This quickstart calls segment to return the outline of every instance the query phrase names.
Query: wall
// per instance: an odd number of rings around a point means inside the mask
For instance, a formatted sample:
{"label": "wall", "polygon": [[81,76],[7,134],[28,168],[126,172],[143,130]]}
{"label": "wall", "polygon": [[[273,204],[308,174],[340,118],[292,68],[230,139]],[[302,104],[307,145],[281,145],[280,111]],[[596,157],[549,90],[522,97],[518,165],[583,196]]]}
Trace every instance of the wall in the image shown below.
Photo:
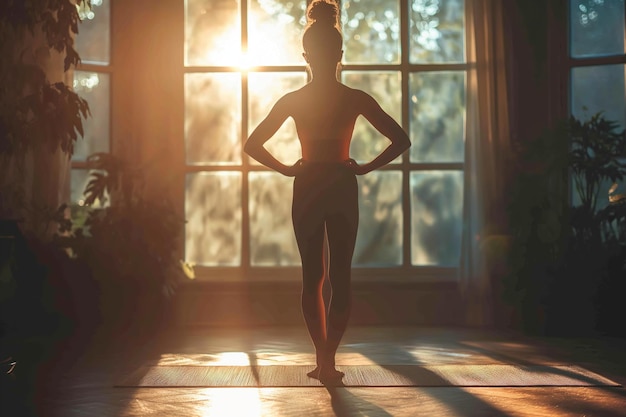
{"label": "wall", "polygon": [[[300,283],[295,281],[286,283],[196,283],[182,287],[176,296],[174,302],[175,323],[184,326],[204,325],[215,326],[250,325],[304,325],[300,307]],[[450,325],[462,325],[464,321],[461,299],[455,283],[429,284],[387,283],[382,280],[378,282],[353,283],[353,306],[350,324],[355,325],[425,325],[429,326]]]}

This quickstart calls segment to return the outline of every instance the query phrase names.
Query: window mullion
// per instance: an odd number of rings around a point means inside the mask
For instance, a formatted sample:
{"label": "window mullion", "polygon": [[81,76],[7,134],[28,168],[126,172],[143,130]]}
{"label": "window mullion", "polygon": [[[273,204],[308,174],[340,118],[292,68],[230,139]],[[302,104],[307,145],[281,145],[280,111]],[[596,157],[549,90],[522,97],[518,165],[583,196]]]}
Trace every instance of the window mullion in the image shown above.
{"label": "window mullion", "polygon": [[247,73],[242,71],[241,76],[241,92],[242,108],[241,119],[242,161],[242,208],[242,244],[241,265],[246,273],[250,267],[250,227],[249,204],[249,178],[250,164],[247,156],[243,151],[243,142],[247,139],[248,123],[248,102],[249,98],[248,89],[248,80]]}
{"label": "window mullion", "polygon": [[[409,60],[409,34],[410,30],[409,9],[409,0],[401,0],[400,5],[400,35],[401,49],[400,53],[401,61],[400,69],[401,73],[402,103],[402,127],[406,132],[410,132],[409,85],[409,73],[410,69]],[[410,192],[410,179],[409,162],[410,154],[407,150],[402,157],[402,185],[403,241],[402,246],[403,250],[402,261],[403,268],[411,266],[411,215]]]}
{"label": "window mullion", "polygon": [[[250,245],[250,224],[249,201],[249,176],[250,164],[247,156],[243,151],[243,144],[247,137],[249,116],[248,111],[249,107],[248,102],[249,98],[248,85],[248,73],[240,68],[241,80],[241,127],[240,134],[242,143],[241,150],[242,154],[241,159],[242,167],[241,174],[242,186],[242,194],[241,199],[242,205],[241,209],[242,219],[242,242],[241,265],[244,276],[249,276],[251,262]],[[248,0],[241,0],[241,50],[243,54],[247,53],[248,47]]]}

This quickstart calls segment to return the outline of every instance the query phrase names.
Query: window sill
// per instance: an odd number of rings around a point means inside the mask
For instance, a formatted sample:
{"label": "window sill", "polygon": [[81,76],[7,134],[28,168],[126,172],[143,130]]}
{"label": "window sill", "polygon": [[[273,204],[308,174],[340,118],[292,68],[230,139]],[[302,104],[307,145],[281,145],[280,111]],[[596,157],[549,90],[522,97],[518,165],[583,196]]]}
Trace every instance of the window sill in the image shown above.
{"label": "window sill", "polygon": [[[196,279],[188,281],[188,285],[209,284],[223,284],[236,283],[259,284],[294,283],[299,285],[301,278],[301,267],[288,267],[276,268],[272,267],[242,268],[222,268],[199,268],[196,272]],[[402,284],[425,284],[458,283],[458,268],[428,267],[414,267],[412,268],[353,268],[352,275],[352,284],[369,283]]]}

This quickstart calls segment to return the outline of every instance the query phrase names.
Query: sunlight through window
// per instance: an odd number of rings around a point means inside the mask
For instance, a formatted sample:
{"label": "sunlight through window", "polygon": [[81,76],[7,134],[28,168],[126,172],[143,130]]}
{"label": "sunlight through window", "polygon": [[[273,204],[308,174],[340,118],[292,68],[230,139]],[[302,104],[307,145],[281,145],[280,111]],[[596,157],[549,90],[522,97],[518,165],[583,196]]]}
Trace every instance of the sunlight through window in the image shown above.
{"label": "sunlight through window", "polygon": [[[186,56],[185,61],[187,66],[232,66],[244,71],[256,66],[269,65],[303,65],[300,39],[304,25],[304,12],[306,5],[305,1],[289,2],[274,0],[253,0],[248,2],[247,13],[243,17],[240,1],[221,1],[209,2],[197,0],[186,0]],[[247,39],[242,31],[242,21],[247,21]]]}
{"label": "sunlight through window", "polygon": [[217,358],[217,362],[213,365],[232,366],[249,366],[250,362],[248,354],[241,352],[221,352]]}

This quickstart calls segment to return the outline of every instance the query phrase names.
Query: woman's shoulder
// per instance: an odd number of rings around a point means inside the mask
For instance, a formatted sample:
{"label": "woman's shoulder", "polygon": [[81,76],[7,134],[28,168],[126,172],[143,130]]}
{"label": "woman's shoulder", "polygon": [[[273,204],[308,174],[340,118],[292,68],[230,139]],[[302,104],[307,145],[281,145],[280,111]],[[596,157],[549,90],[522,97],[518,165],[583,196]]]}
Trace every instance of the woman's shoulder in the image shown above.
{"label": "woman's shoulder", "polygon": [[358,98],[371,98],[371,95],[366,92],[363,90],[347,86],[343,85],[351,95]]}
{"label": "woman's shoulder", "polygon": [[280,97],[279,101],[287,104],[292,105],[302,100],[303,96],[307,95],[307,85],[299,88],[288,92],[284,94]]}
{"label": "woman's shoulder", "polygon": [[311,89],[309,84],[308,84],[299,88],[288,92],[282,95],[277,102],[277,106],[278,105],[291,110],[292,111],[299,107],[303,104],[308,102],[310,98],[311,94]]}
{"label": "woman's shoulder", "polygon": [[368,93],[362,90],[344,85],[346,96],[350,105],[355,107],[355,109],[361,109],[362,106],[368,106],[375,102],[375,99]]}
{"label": "woman's shoulder", "polygon": [[280,107],[288,109],[295,105],[299,100],[300,95],[299,90],[296,90],[285,93],[275,102],[275,107]]}

